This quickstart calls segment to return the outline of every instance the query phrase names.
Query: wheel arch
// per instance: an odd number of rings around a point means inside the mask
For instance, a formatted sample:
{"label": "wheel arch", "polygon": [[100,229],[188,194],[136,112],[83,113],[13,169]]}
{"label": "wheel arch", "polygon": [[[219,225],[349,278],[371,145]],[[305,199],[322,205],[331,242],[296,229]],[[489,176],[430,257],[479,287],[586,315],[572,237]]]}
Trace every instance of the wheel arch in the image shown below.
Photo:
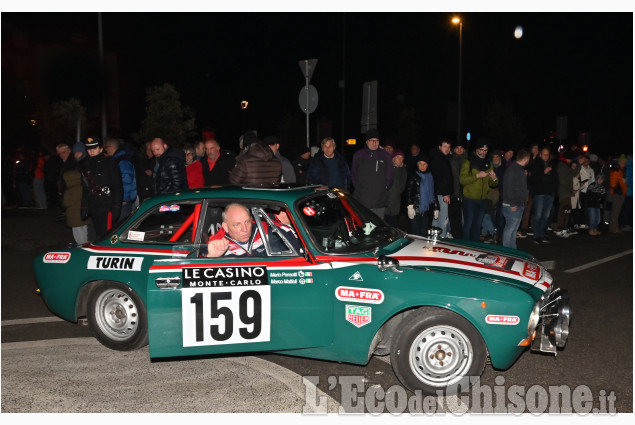
{"label": "wheel arch", "polygon": [[128,283],[117,280],[107,279],[97,279],[85,283],[80,290],[77,298],[76,307],[76,315],[78,319],[87,316],[87,310],[88,302],[91,293],[98,284],[105,283],[115,283],[123,285],[130,291],[134,291],[139,297],[144,304],[146,304],[145,294],[141,294],[137,291]]}
{"label": "wheel arch", "polygon": [[416,312],[428,310],[432,313],[435,309],[448,311],[457,315],[467,321],[475,330],[479,334],[485,345],[487,357],[489,363],[489,348],[485,336],[479,327],[475,324],[473,319],[461,309],[451,309],[446,306],[429,304],[430,305],[419,305],[406,307],[392,315],[382,324],[374,335],[369,345],[367,361],[369,361],[373,354],[381,356],[390,354],[390,348],[392,344],[392,339],[400,323],[410,315]]}

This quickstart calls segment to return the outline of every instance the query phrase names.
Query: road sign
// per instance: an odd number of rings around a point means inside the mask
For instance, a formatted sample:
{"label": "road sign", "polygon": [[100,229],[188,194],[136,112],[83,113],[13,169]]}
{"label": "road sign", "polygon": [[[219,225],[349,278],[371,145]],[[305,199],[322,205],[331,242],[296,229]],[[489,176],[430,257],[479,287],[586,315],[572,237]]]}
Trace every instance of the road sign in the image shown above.
{"label": "road sign", "polygon": [[307,84],[310,80],[315,69],[318,60],[316,59],[312,59],[308,60],[303,60],[299,61],[299,65],[306,80]]}
{"label": "road sign", "polygon": [[309,86],[302,87],[299,96],[299,105],[301,109],[304,113],[313,113],[317,107],[318,103],[318,93],[316,88],[311,85],[307,85]]}

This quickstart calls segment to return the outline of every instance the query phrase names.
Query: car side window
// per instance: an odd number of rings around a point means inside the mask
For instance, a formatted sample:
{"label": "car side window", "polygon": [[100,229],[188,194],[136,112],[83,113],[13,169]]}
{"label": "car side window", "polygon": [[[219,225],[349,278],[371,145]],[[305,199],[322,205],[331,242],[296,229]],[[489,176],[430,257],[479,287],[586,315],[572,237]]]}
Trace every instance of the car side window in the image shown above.
{"label": "car side window", "polygon": [[157,206],[140,220],[134,224],[123,233],[122,238],[127,242],[144,242],[174,244],[193,243],[195,238],[201,212],[201,202],[180,203],[176,202],[169,202]]}

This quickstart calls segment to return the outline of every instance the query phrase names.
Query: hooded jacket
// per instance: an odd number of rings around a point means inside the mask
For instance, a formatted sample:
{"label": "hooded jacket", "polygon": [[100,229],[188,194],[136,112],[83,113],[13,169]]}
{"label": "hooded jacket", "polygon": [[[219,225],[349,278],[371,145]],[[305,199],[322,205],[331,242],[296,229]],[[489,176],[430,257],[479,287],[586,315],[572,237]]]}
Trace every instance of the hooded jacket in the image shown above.
{"label": "hooded jacket", "polygon": [[229,174],[229,182],[232,184],[272,184],[280,181],[281,173],[281,163],[274,155],[272,150],[267,146],[260,142],[256,142],[243,149],[236,159],[236,164]]}
{"label": "hooded jacket", "polygon": [[470,157],[463,162],[460,172],[460,182],[463,187],[463,195],[468,198],[474,200],[486,200],[490,189],[490,187],[498,187],[498,180],[494,181],[489,175],[483,178],[477,178],[476,175],[480,172],[493,170],[493,164],[486,158],[481,158],[473,153]]}

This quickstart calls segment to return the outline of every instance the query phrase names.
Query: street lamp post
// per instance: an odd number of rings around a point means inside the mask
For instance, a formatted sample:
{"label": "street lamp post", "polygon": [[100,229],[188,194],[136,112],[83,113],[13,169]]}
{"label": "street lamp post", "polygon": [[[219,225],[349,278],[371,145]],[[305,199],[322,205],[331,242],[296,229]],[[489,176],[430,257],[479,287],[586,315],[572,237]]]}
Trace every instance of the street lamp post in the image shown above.
{"label": "street lamp post", "polygon": [[457,143],[461,142],[461,106],[462,84],[462,22],[460,18],[456,17],[452,19],[453,24],[459,24],[459,57],[458,80],[458,108],[457,131]]}

